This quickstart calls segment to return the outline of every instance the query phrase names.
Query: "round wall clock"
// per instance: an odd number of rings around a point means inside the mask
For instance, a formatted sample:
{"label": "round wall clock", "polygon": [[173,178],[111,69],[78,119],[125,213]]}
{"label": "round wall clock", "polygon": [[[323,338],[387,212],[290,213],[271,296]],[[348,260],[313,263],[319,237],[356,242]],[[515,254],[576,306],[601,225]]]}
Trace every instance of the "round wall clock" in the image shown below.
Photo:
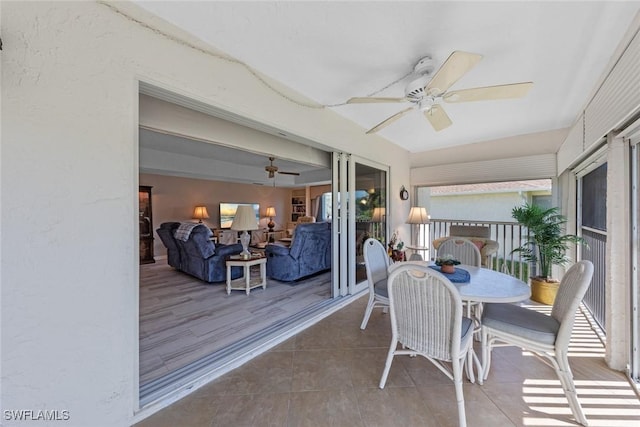
{"label": "round wall clock", "polygon": [[400,192],[400,196],[401,200],[406,200],[409,198],[409,194],[407,190],[406,190],[404,186],[402,186]]}

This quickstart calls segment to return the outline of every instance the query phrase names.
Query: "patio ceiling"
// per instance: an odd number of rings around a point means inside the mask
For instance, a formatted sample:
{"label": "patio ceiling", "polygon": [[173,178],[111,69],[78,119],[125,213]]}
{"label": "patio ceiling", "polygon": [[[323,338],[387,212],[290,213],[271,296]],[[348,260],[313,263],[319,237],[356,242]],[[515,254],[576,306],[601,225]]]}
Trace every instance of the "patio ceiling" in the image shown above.
{"label": "patio ceiling", "polygon": [[[325,105],[361,126],[364,131],[404,108],[405,104],[377,104],[343,105],[348,98],[379,92],[377,96],[402,97],[409,77],[402,79],[420,58],[429,55],[434,59],[436,69],[456,50],[483,54],[483,60],[452,86],[453,90],[525,81],[534,81],[534,88],[522,99],[448,104],[444,106],[454,124],[437,133],[416,110],[377,133],[414,154],[474,144],[473,150],[482,150],[477,143],[567,128],[572,124],[609,67],[618,46],[639,9],[640,2],[433,2],[160,2],[134,1],[140,6],[242,61],[254,69]],[[557,137],[547,142],[543,150],[554,153],[563,139]],[[532,149],[525,139],[515,141],[523,152]]]}

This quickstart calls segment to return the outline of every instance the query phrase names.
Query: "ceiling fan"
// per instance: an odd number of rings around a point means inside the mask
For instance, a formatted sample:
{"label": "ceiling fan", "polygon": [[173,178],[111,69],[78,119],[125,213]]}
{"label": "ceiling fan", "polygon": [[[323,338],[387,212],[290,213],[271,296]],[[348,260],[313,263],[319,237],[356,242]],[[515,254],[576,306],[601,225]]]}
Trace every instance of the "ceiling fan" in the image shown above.
{"label": "ceiling fan", "polygon": [[268,172],[268,178],[274,178],[276,172],[280,174],[293,175],[297,176],[301,174],[297,172],[293,172],[279,171],[279,168],[273,164],[274,159],[275,161],[275,157],[269,157],[270,164],[266,166],[265,167],[265,171]]}
{"label": "ceiling fan", "polygon": [[533,82],[526,82],[451,91],[447,90],[481,60],[483,55],[458,51],[454,51],[435,74],[431,77],[433,69],[433,62],[430,56],[423,58],[415,65],[414,70],[417,77],[408,84],[405,89],[405,97],[399,98],[377,97],[355,97],[348,100],[347,104],[364,103],[393,103],[410,102],[411,106],[389,117],[366,132],[368,134],[378,131],[394,122],[414,109],[421,110],[436,132],[451,126],[452,122],[442,106],[441,102],[454,103],[488,100],[508,99],[524,97],[533,86]]}

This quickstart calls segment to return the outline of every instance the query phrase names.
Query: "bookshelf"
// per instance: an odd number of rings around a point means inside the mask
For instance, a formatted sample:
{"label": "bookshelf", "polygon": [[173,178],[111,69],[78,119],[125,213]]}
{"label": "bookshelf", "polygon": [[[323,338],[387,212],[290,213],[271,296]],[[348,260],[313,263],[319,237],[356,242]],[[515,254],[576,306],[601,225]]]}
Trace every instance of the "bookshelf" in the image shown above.
{"label": "bookshelf", "polygon": [[307,212],[306,203],[306,193],[305,189],[297,189],[291,191],[291,222],[296,222],[298,218],[302,216],[306,216],[306,210]]}

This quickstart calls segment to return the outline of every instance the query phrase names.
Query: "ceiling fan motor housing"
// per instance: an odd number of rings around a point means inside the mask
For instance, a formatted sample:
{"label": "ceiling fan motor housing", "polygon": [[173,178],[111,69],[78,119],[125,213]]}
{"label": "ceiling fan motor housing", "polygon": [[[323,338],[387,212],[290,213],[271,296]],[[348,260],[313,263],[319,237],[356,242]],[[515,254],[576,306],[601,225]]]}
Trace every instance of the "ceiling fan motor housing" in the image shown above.
{"label": "ceiling fan motor housing", "polygon": [[419,102],[426,94],[425,87],[430,79],[430,75],[422,75],[410,82],[408,84],[405,89],[405,97],[411,101]]}
{"label": "ceiling fan motor housing", "polygon": [[434,68],[434,61],[430,56],[426,56],[419,60],[414,67],[414,73],[418,76],[408,84],[405,89],[405,96],[411,101],[419,101],[426,95],[425,88],[429,81]]}

